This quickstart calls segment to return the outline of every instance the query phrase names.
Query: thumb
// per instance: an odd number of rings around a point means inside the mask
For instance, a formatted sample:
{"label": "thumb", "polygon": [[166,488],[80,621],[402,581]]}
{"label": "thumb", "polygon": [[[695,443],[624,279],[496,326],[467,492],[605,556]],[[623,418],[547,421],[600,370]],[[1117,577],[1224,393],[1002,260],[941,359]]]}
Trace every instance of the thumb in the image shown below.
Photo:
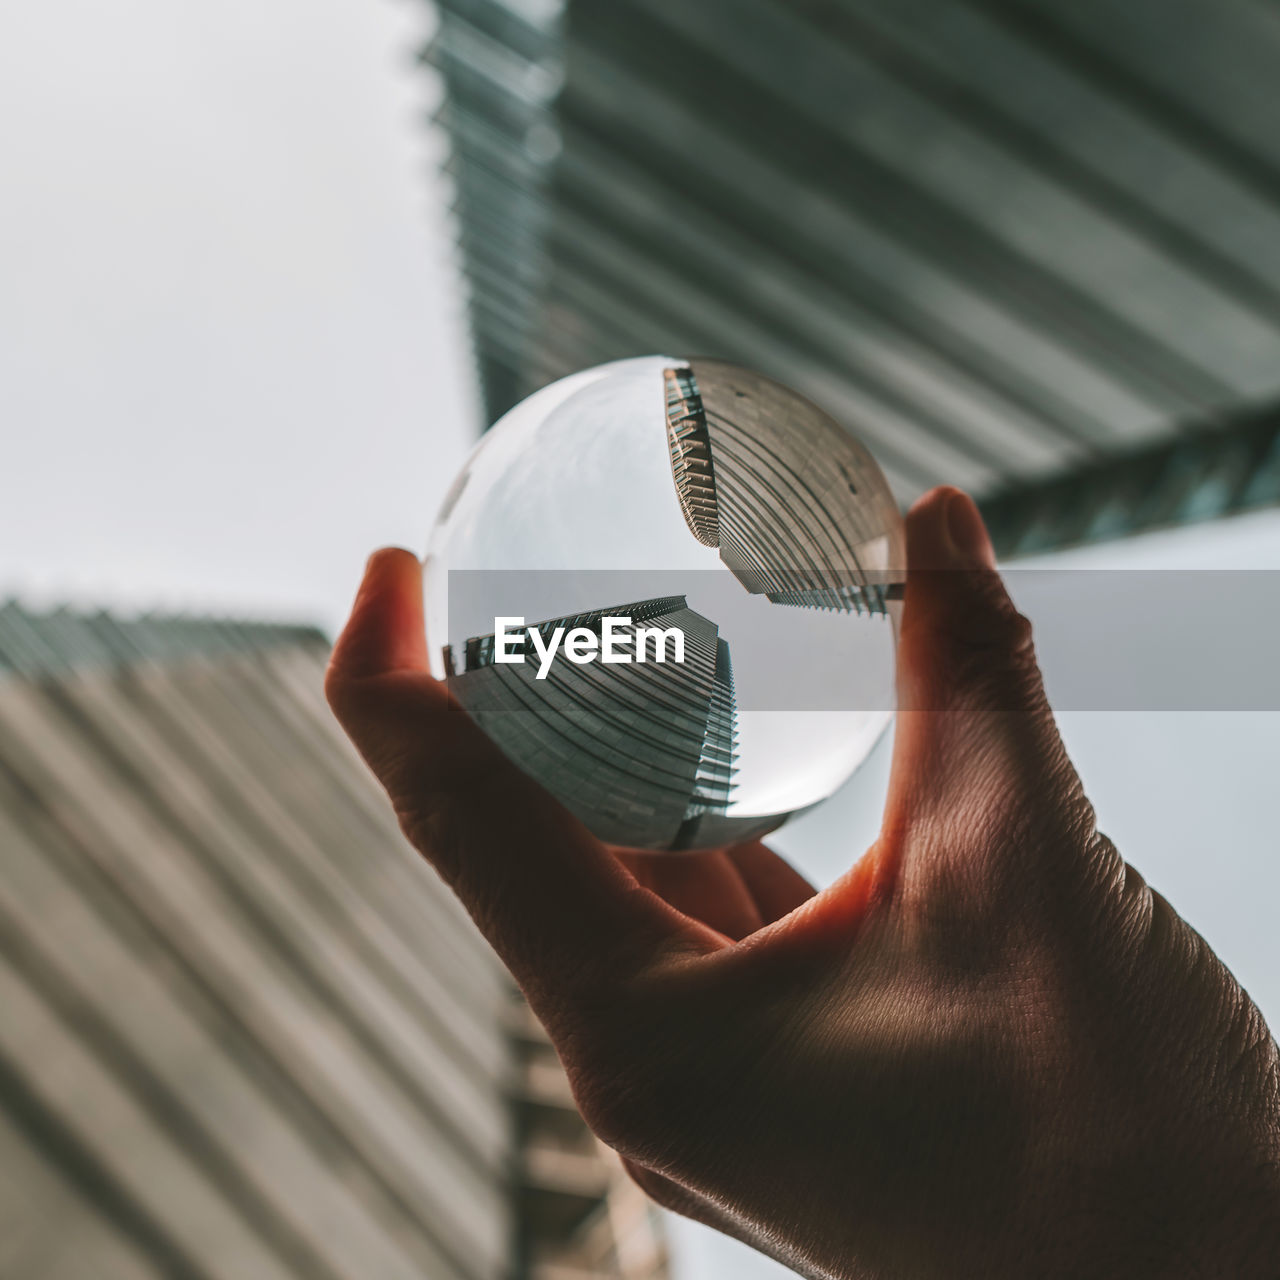
{"label": "thumb", "polygon": [[1030,817],[1049,817],[1060,822],[1065,804],[1075,812],[1084,803],[1082,789],[1064,750],[1043,687],[1027,619],[1017,611],[996,568],[993,548],[975,502],[959,490],[945,487],[932,490],[917,501],[907,516],[908,578],[898,654],[899,709],[885,827],[887,837],[930,819],[954,852],[974,857],[968,845],[980,845],[988,859],[1012,843],[993,834]]}
{"label": "thumb", "polygon": [[589,990],[591,999],[672,953],[710,948],[717,941],[651,893],[639,889],[633,876],[564,808],[511,762],[428,671],[424,632],[421,565],[410,552],[387,548],[371,558],[349,621],[332,653],[324,689],[336,716],[387,792],[409,839],[447,881],[513,972],[543,1019],[572,1016]]}
{"label": "thumb", "polygon": [[959,489],[942,487],[929,491],[914,504],[907,516],[908,581],[900,638],[898,674],[898,706],[905,711],[946,711],[963,706],[1044,714],[1048,712],[1031,642],[1030,624],[1017,611],[996,568],[994,550],[975,502]]}

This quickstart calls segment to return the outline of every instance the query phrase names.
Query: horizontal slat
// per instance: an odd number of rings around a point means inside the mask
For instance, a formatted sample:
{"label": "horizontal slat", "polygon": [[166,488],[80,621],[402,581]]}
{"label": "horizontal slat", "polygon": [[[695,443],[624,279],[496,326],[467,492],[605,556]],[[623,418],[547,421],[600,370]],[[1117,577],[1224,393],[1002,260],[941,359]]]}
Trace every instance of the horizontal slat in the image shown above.
{"label": "horizontal slat", "polygon": [[[18,777],[41,798],[82,851],[165,939],[174,956],[238,1028],[243,1049],[269,1077],[291,1081],[297,1095],[292,1122],[320,1160],[340,1156],[375,1197],[383,1229],[404,1239],[430,1254],[425,1214],[446,1225],[461,1275],[490,1276],[503,1266],[506,1243],[493,1226],[504,1217],[498,1111],[489,1145],[492,1174],[468,1165],[469,1147],[405,1093],[407,1079],[430,1060],[425,1041],[415,1048],[416,1067],[405,1058],[402,1077],[387,1068],[413,1044],[413,1025],[402,1015],[396,1039],[381,1046],[369,1018],[396,1019],[383,993],[345,952],[346,942],[337,920],[312,922],[264,851],[234,843],[215,812],[202,809],[179,768],[164,771],[119,697],[80,698],[81,726],[72,726],[32,687],[9,685],[0,690],[0,750]],[[118,747],[151,772],[152,799],[105,765],[82,735],[96,713]],[[186,806],[186,829],[175,830],[173,809],[165,819],[155,805]],[[477,1150],[483,1150],[483,1126],[477,1125]]]}
{"label": "horizontal slat", "polygon": [[41,1149],[36,1118],[29,1113],[14,1119],[0,1106],[0,1275],[16,1278],[38,1277],[42,1280],[82,1280],[90,1272],[95,1280],[162,1280],[161,1264],[127,1234],[122,1224],[113,1221],[65,1180],[65,1172]]}
{"label": "horizontal slat", "polygon": [[139,1216],[159,1224],[171,1243],[170,1257],[180,1259],[183,1274],[210,1280],[238,1280],[250,1275],[266,1280],[289,1280],[297,1273],[270,1250],[226,1203],[181,1147],[54,1013],[4,956],[0,955],[0,1058],[26,1082],[35,1105],[62,1118],[85,1157],[106,1172]]}
{"label": "horizontal slat", "polygon": [[[792,382],[864,433],[903,499],[938,481],[992,493],[1040,492],[1044,484],[1161,443],[1280,393],[1280,147],[1273,121],[1280,73],[1280,22],[1266,5],[1237,0],[962,0],[568,0],[549,47],[566,72],[562,91],[546,103],[548,148],[534,176],[498,95],[468,68],[445,69],[446,102],[438,120],[455,134],[460,237],[471,286],[471,322],[491,418],[548,377],[609,358],[673,349],[716,354]],[[519,275],[522,295],[514,308],[506,282]],[[494,243],[492,228],[519,224]],[[448,13],[468,0],[441,0]]]}

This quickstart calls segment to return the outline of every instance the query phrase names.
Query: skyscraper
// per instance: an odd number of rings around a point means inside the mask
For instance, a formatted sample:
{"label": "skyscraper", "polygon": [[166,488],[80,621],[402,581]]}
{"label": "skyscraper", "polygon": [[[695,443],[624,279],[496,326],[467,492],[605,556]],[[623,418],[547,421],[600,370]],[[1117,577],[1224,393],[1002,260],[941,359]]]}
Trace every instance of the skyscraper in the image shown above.
{"label": "skyscraper", "polygon": [[900,598],[906,568],[897,548],[890,547],[877,497],[860,496],[854,474],[867,457],[862,446],[845,429],[812,404],[798,415],[796,398],[773,381],[719,360],[702,359],[664,371],[667,428],[675,486],[690,532],[705,545],[718,548],[723,562],[747,590],[779,604],[884,615],[889,599]]}
{"label": "skyscraper", "polygon": [[[494,636],[474,637],[463,645],[463,670],[455,670],[449,686],[468,712],[524,771],[545,786],[608,842],[640,848],[681,848],[710,816],[725,814],[733,786],[735,738],[732,673],[727,645],[715,624],[688,607],[683,595],[635,602],[530,625],[545,636],[557,628],[585,627],[599,634],[606,615],[631,620],[618,630],[631,654],[636,650],[636,633],[642,626],[681,631],[685,658],[610,665],[553,660],[542,680],[532,662],[501,664],[494,661]],[[454,670],[457,661],[450,654],[445,665]]]}

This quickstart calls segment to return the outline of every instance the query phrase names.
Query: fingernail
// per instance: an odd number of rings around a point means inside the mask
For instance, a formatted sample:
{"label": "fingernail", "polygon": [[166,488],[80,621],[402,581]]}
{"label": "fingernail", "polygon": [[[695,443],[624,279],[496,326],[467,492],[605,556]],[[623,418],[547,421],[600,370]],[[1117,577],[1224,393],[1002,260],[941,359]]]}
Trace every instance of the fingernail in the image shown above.
{"label": "fingernail", "polygon": [[957,558],[987,569],[995,569],[994,550],[977,505],[969,496],[961,492],[954,492],[948,497],[946,509],[947,531],[956,553]]}
{"label": "fingernail", "polygon": [[395,546],[384,546],[373,551],[366,560],[365,571],[366,575],[374,569],[401,559],[407,556],[417,559],[412,552]]}

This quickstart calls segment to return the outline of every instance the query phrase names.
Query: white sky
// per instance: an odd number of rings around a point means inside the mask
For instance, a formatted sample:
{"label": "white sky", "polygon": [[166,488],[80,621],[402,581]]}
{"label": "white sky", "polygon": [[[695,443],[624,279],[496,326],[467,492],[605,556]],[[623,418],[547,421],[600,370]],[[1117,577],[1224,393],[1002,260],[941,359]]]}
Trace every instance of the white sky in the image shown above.
{"label": "white sky", "polygon": [[427,9],[404,0],[117,0],[47,0],[6,9],[0,46],[0,425],[0,592],[340,620],[369,548],[390,540],[418,549],[474,427],[469,365],[436,162],[440,148],[422,125],[433,85],[410,65]]}
{"label": "white sky", "polygon": [[[1066,744],[1098,813],[1099,824],[1130,862],[1206,937],[1267,1015],[1273,1030],[1280,1028],[1280,932],[1275,921],[1280,894],[1280,839],[1276,805],[1277,770],[1280,765],[1280,713],[1071,711],[1058,716]],[[1020,564],[1086,568],[1167,569],[1280,569],[1280,512],[1267,512],[1222,522],[1151,535]],[[886,735],[864,767],[831,801],[780,830],[771,840],[820,884],[832,879],[874,840],[887,781],[890,741]],[[675,1229],[689,1277],[770,1280],[791,1274],[744,1247],[677,1223]],[[1275,648],[1275,637],[1265,636],[1257,642]],[[1045,662],[1051,689],[1053,669]]]}
{"label": "white sky", "polygon": [[[422,550],[438,504],[475,432],[476,417],[442,186],[434,171],[442,148],[422,124],[434,86],[409,60],[423,33],[422,7],[407,0],[116,0],[44,0],[6,7],[0,41],[0,596],[247,613],[340,622],[368,550],[388,541]],[[1277,1022],[1280,1018],[1280,944],[1272,913],[1280,891],[1274,799],[1280,715],[1074,713],[1063,718],[1068,741],[1106,828],[1131,860],[1201,929]],[[1280,568],[1280,516],[1269,514],[1089,552],[1060,563]],[[825,881],[866,847],[878,816],[887,751],[882,749],[837,799],[780,834],[778,843]],[[677,1232],[684,1277],[750,1278],[783,1273],[727,1240],[681,1225]]]}

